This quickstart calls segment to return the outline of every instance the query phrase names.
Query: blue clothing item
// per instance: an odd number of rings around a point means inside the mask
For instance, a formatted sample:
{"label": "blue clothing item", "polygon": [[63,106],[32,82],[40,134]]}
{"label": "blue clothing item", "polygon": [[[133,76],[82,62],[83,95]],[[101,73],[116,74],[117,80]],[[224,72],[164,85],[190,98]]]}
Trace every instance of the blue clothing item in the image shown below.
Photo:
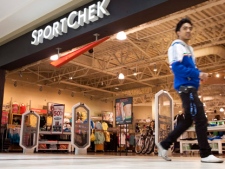
{"label": "blue clothing item", "polygon": [[[90,121],[90,128],[93,129],[94,129],[94,123],[91,119]],[[83,124],[87,123],[87,119],[85,120],[84,121],[83,123],[85,123]]]}
{"label": "blue clothing item", "polygon": [[213,141],[215,139],[222,139],[221,136],[215,136],[210,138],[209,136],[208,139],[208,140]]}
{"label": "blue clothing item", "polygon": [[197,89],[199,88],[199,84],[200,80],[199,76],[200,72],[196,67],[195,62],[195,60],[192,47],[187,45],[186,43],[180,40],[175,40],[170,47],[168,51],[168,56],[171,67],[174,74],[174,88],[178,91],[181,85],[182,86],[192,86],[196,88]]}

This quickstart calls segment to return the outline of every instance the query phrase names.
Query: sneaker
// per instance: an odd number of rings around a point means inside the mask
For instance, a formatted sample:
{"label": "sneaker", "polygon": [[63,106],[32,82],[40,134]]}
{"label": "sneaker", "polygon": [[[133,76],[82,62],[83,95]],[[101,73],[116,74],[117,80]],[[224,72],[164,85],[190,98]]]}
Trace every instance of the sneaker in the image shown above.
{"label": "sneaker", "polygon": [[201,162],[206,163],[223,163],[223,160],[218,158],[213,155],[209,155],[208,157],[202,158],[201,157]]}
{"label": "sneaker", "polygon": [[171,161],[171,160],[167,155],[167,153],[168,151],[162,147],[160,143],[157,143],[156,145],[158,149],[158,155],[162,157],[163,159],[167,161]]}

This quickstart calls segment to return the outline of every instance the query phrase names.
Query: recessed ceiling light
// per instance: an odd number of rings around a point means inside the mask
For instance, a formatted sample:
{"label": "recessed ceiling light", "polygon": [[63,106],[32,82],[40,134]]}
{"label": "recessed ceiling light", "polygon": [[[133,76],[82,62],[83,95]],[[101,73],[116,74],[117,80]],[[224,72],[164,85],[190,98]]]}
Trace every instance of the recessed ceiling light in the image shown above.
{"label": "recessed ceiling light", "polygon": [[50,60],[54,61],[57,60],[58,60],[59,56],[60,55],[56,54],[54,56],[53,54],[50,58]]}
{"label": "recessed ceiling light", "polygon": [[125,40],[127,37],[124,31],[120,31],[122,32],[118,32],[116,36],[117,39],[120,40]]}
{"label": "recessed ceiling light", "polygon": [[138,76],[136,75],[139,73],[135,72],[133,74],[134,76]]}
{"label": "recessed ceiling light", "polygon": [[119,73],[118,79],[122,79],[121,80],[125,78],[124,74],[123,73]]}

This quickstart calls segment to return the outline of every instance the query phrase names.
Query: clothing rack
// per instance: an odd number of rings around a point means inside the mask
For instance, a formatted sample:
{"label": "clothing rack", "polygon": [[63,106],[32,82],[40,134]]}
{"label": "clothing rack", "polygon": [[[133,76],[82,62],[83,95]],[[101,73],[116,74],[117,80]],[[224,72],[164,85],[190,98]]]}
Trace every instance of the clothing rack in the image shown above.
{"label": "clothing rack", "polygon": [[1,123],[1,132],[0,130],[1,134],[1,149],[2,153],[4,149],[4,144],[5,140],[4,135],[6,131],[7,128],[6,125],[2,125]]}
{"label": "clothing rack", "polygon": [[[21,127],[22,126],[18,125],[7,124],[6,133],[5,139],[9,140],[10,146],[9,144],[8,151],[16,151],[16,152],[24,150],[19,146],[19,140],[21,139],[20,136],[20,131]],[[9,138],[8,135],[10,133],[13,135],[9,135],[13,137],[11,138]],[[14,137],[14,134],[18,134],[18,137]]]}

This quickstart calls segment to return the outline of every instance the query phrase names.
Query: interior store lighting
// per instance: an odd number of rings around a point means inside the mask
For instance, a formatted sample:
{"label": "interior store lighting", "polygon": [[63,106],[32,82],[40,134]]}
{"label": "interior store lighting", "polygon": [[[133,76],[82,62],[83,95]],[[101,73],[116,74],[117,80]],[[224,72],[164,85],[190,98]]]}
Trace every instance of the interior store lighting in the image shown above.
{"label": "interior store lighting", "polygon": [[139,73],[135,72],[133,74],[134,76],[138,76],[136,75]]}
{"label": "interior store lighting", "polygon": [[62,48],[56,48],[57,50],[57,54],[52,55],[50,58],[50,60],[54,61],[59,59],[60,55],[59,50]]}
{"label": "interior store lighting", "polygon": [[153,71],[156,72],[157,70],[157,68],[155,64],[154,67]]}
{"label": "interior store lighting", "polygon": [[123,31],[121,31],[117,33],[116,38],[119,40],[123,40],[127,39],[127,36],[125,32]]}
{"label": "interior store lighting", "polygon": [[118,79],[122,80],[122,79],[126,78],[125,77],[123,73],[119,73]]}
{"label": "interior store lighting", "polygon": [[216,76],[218,79],[220,76],[220,74],[217,73]]}
{"label": "interior store lighting", "polygon": [[219,112],[220,111],[222,114],[224,112],[224,108],[220,108]]}

